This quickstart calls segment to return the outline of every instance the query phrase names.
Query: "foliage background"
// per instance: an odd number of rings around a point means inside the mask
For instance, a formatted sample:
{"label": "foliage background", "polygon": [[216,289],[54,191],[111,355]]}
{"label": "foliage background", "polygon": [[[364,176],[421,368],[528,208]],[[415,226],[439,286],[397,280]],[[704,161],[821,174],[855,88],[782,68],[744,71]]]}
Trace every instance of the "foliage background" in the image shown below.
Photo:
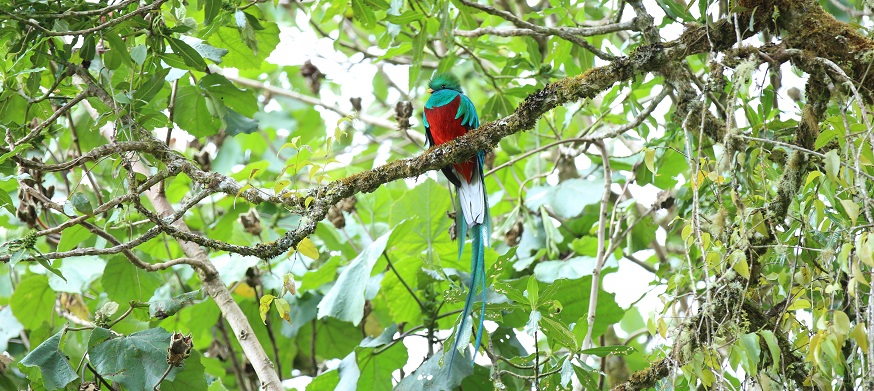
{"label": "foliage background", "polygon": [[[3,243],[0,270],[0,389],[77,389],[100,383],[106,389],[250,390],[306,384],[306,389],[621,389],[776,388],[865,389],[874,384],[874,343],[871,284],[874,247],[872,204],[872,4],[861,1],[621,2],[392,0],[289,2],[134,0],[103,2],[12,0],[1,5],[0,196]],[[495,229],[487,260],[489,292],[487,345],[473,368],[463,363],[448,376],[442,351],[462,305],[470,255],[457,259],[447,182],[431,170],[462,160],[483,148],[489,149],[487,185]],[[486,124],[461,142],[423,152],[420,116],[426,81],[434,72],[451,71],[458,75]],[[297,51],[295,37],[322,45],[310,62],[284,66],[277,51]],[[633,284],[647,284],[650,300],[617,300]],[[372,75],[372,82],[341,75]]]}

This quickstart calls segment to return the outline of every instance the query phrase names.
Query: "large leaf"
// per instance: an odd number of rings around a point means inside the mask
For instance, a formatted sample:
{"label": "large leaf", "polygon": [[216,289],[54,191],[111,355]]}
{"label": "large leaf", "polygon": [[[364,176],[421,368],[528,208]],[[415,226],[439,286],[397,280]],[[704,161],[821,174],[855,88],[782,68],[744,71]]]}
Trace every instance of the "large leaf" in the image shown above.
{"label": "large leaf", "polygon": [[111,259],[105,267],[103,276],[101,280],[102,285],[110,299],[119,303],[126,303],[132,300],[145,302],[149,300],[156,290],[162,283],[157,274],[147,272],[137,268],[125,259],[120,257]]}
{"label": "large leaf", "polygon": [[26,277],[16,286],[9,303],[15,316],[22,325],[28,329],[34,329],[40,326],[44,322],[48,322],[51,318],[53,309],[55,302],[55,292],[50,288],[47,277],[43,275],[31,275]]}
{"label": "large leaf", "polygon": [[214,134],[220,129],[221,121],[208,111],[206,99],[197,87],[191,86],[183,86],[178,88],[175,103],[175,111],[174,120],[180,128],[187,131],[196,137],[206,137]]}
{"label": "large leaf", "polygon": [[404,240],[398,245],[399,250],[411,255],[425,252],[427,260],[431,262],[437,261],[436,252],[451,251],[457,248],[451,241],[447,230],[453,221],[447,217],[446,213],[452,210],[451,199],[446,187],[429,178],[408,192],[390,207],[391,212],[390,221],[392,225],[398,224],[402,221],[411,217],[418,217],[411,226],[411,231],[404,235]]}
{"label": "large leaf", "polygon": [[253,92],[239,89],[224,76],[217,74],[208,74],[201,79],[199,83],[201,88],[218,99],[228,107],[233,109],[243,115],[251,118],[258,110],[258,102],[256,97]]}
{"label": "large leaf", "polygon": [[463,356],[457,356],[452,363],[452,370],[450,370],[450,358],[445,356],[442,350],[437,352],[427,360],[420,365],[414,372],[403,379],[395,389],[410,391],[449,391],[457,389],[463,379],[473,373],[473,368],[469,352],[466,349]]}
{"label": "large leaf", "polygon": [[52,390],[62,388],[74,380],[78,378],[65,355],[60,350],[60,342],[64,332],[60,331],[34,349],[26,356],[22,359],[21,364],[26,367],[38,367],[42,376],[43,383],[47,389]]}
{"label": "large leaf", "polygon": [[[384,276],[382,283],[382,287],[380,291],[380,297],[391,315],[391,319],[396,323],[401,323],[418,324],[422,311],[413,295],[418,293],[418,272],[422,262],[417,258],[411,257],[392,258],[394,268]],[[413,290],[412,294],[409,289]]]}
{"label": "large leaf", "polygon": [[374,266],[381,256],[387,245],[393,231],[393,229],[375,240],[342,271],[337,281],[318,305],[318,318],[329,316],[351,322],[357,326],[363,318],[365,299],[365,291]]}
{"label": "large leaf", "polygon": [[[105,329],[99,328],[93,330],[90,340],[88,353],[92,364],[98,372],[105,378],[120,383],[129,391],[152,390],[168,367],[167,360],[167,350],[170,344],[171,334],[162,328],[154,328],[134,333],[128,336],[115,336]],[[165,381],[172,382],[181,369],[175,367],[167,376]]]}
{"label": "large leaf", "polygon": [[359,388],[376,389],[391,389],[393,380],[392,373],[396,370],[400,369],[407,362],[408,356],[407,350],[402,344],[398,343],[391,347],[377,352],[377,348],[372,348],[360,349],[356,352],[357,364],[360,372],[358,384]]}
{"label": "large leaf", "polygon": [[279,29],[275,22],[262,22],[263,29],[254,31],[254,36],[257,42],[257,52],[248,47],[241,39],[239,30],[237,28],[225,27],[221,27],[208,39],[211,45],[229,50],[228,54],[224,56],[222,64],[225,66],[234,67],[241,69],[259,69],[262,65],[264,61],[270,54],[279,42]]}

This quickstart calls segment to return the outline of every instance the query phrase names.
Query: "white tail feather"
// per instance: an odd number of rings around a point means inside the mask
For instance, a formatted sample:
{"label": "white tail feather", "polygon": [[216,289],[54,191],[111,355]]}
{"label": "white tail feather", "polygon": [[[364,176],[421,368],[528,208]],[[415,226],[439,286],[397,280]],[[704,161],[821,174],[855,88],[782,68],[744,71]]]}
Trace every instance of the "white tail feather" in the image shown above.
{"label": "white tail feather", "polygon": [[485,216],[485,191],[482,179],[479,170],[475,168],[472,173],[470,183],[466,182],[465,178],[456,171],[456,177],[460,179],[461,186],[458,188],[458,192],[462,211],[466,222],[469,228],[477,224],[482,224]]}

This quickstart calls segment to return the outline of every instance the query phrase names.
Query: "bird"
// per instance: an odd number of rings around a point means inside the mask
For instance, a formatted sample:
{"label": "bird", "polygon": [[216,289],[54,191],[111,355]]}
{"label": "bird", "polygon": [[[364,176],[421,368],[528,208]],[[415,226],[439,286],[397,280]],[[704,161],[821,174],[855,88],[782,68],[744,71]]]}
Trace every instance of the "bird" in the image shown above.
{"label": "bird", "polygon": [[[457,190],[456,209],[460,209],[462,213],[456,213],[456,226],[458,230],[458,255],[460,259],[464,251],[466,235],[470,231],[472,248],[471,266],[469,290],[466,298],[450,360],[450,368],[457,352],[462,346],[466,347],[468,341],[459,341],[468,324],[476,297],[478,287],[482,304],[474,347],[478,351],[481,342],[486,305],[486,285],[484,255],[485,247],[489,246],[490,227],[489,208],[483,178],[483,165],[485,153],[481,150],[467,161],[442,168],[441,171]],[[474,104],[463,92],[458,78],[450,73],[442,73],[434,76],[429,82],[427,91],[431,94],[425,105],[423,116],[427,140],[430,146],[440,145],[457,138],[480,126],[478,115]]]}

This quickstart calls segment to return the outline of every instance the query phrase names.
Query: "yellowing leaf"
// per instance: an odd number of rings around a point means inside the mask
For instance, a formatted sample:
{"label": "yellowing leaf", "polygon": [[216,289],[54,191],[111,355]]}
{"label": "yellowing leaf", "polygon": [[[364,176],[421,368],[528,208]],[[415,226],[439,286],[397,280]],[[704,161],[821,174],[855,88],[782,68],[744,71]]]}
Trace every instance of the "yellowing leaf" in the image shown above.
{"label": "yellowing leaf", "polygon": [[805,184],[805,186],[809,184],[814,180],[822,176],[823,174],[822,172],[818,171],[813,171],[808,174]]}
{"label": "yellowing leaf", "polygon": [[849,334],[851,325],[848,316],[843,311],[835,310],[833,315],[834,329],[837,334],[843,339]]}
{"label": "yellowing leaf", "polygon": [[297,294],[296,293],[296,287],[295,282],[294,275],[290,273],[288,273],[284,275],[283,280],[283,287],[285,291],[290,293],[293,295]]}
{"label": "yellowing leaf", "polygon": [[261,297],[259,307],[259,313],[263,323],[266,324],[266,320],[267,312],[269,311],[271,303],[274,301],[275,297],[268,294]]}
{"label": "yellowing leaf", "polygon": [[855,202],[851,200],[840,200],[840,202],[843,206],[851,220],[853,225],[855,225],[860,212],[859,205]]}
{"label": "yellowing leaf", "polygon": [[856,344],[860,347],[863,352],[867,352],[868,348],[868,342],[866,328],[864,323],[858,323],[853,329],[850,335],[855,340]]}
{"label": "yellowing leaf", "polygon": [[[290,305],[285,299],[281,298],[276,298],[274,301],[275,306],[281,318],[285,320],[291,324],[290,313]],[[263,314],[262,317],[263,319]]]}
{"label": "yellowing leaf", "polygon": [[806,309],[811,308],[811,303],[806,299],[798,299],[793,302],[787,309],[787,310],[791,311],[801,309]]}
{"label": "yellowing leaf", "polygon": [[751,278],[750,277],[750,272],[748,263],[745,254],[740,251],[736,251],[732,254],[734,262],[732,267],[738,274],[747,279]]}
{"label": "yellowing leaf", "polygon": [[874,244],[871,235],[864,233],[856,238],[856,246],[857,254],[860,260],[864,263],[869,266],[874,267]]}
{"label": "yellowing leaf", "polygon": [[681,232],[681,236],[684,241],[688,241],[688,239],[692,233],[692,228],[691,224],[686,224],[683,228]]}
{"label": "yellowing leaf", "polygon": [[314,260],[318,260],[319,256],[318,250],[315,244],[308,238],[304,238],[297,246],[297,250],[303,255]]}
{"label": "yellowing leaf", "polygon": [[695,184],[696,189],[697,189],[703,184],[705,177],[706,179],[706,173],[702,170],[700,170],[698,171],[697,180]]}
{"label": "yellowing leaf", "polygon": [[276,182],[275,183],[273,189],[275,194],[278,194],[289,185],[291,184],[291,181],[287,180],[280,180]]}
{"label": "yellowing leaf", "polygon": [[236,289],[235,288],[234,293],[246,298],[253,298],[255,297],[255,293],[254,289],[247,284],[243,283],[238,285]]}
{"label": "yellowing leaf", "polygon": [[836,149],[833,149],[827,153],[825,157],[825,167],[826,173],[831,180],[836,180],[839,173],[840,167],[840,158]]}
{"label": "yellowing leaf", "polygon": [[648,149],[650,148],[646,149],[645,154],[644,161],[647,168],[650,172],[657,176],[655,172],[654,161],[656,149]]}

